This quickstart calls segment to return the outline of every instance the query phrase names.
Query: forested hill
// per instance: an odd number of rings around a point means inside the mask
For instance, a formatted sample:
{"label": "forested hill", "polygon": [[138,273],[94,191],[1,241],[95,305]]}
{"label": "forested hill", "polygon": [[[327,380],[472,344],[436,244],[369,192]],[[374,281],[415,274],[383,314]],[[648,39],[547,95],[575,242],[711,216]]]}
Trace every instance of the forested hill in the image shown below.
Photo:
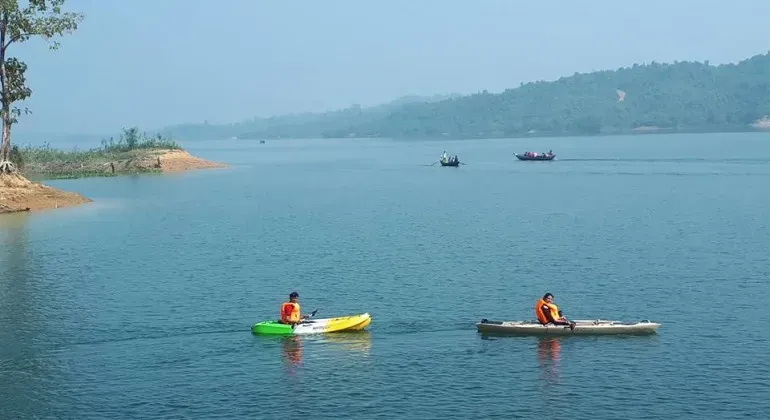
{"label": "forested hill", "polygon": [[429,103],[449,99],[460,96],[456,94],[429,96],[405,96],[384,104],[365,108],[359,105],[353,105],[348,108],[321,113],[308,113],[284,115],[267,118],[255,118],[245,121],[229,124],[184,124],[165,127],[162,131],[184,140],[199,140],[236,137],[243,138],[322,138],[324,132],[336,130],[356,124],[378,121],[407,104],[418,102],[423,103]]}
{"label": "forested hill", "polygon": [[413,101],[367,110],[359,107],[323,114],[310,114],[294,120],[281,120],[279,124],[264,125],[264,120],[229,126],[229,135],[243,138],[316,137],[473,138],[664,131],[741,131],[760,126],[770,126],[770,120],[757,121],[770,114],[770,53],[752,57],[736,64],[712,65],[696,62],[657,63],[569,76],[551,82],[541,81],[524,84],[497,94],[483,93],[431,101]]}

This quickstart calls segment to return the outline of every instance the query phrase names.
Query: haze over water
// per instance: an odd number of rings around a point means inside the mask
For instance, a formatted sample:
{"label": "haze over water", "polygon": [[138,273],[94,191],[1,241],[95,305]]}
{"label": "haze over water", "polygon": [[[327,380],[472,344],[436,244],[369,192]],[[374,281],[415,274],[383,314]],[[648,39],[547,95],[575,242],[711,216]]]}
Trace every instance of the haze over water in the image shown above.
{"label": "haze over water", "polygon": [[[737,418],[770,413],[767,355],[769,312],[767,305],[770,146],[768,135],[701,135],[417,142],[358,140],[213,141],[188,145],[197,156],[233,163],[230,169],[170,175],[51,181],[55,187],[81,192],[95,201],[80,207],[0,218],[0,410],[5,418],[231,418],[241,416],[264,418],[505,418],[547,416],[555,418]],[[569,317],[576,319],[652,320],[664,323],[657,336],[549,339],[505,337],[485,340],[473,328],[478,319],[532,319],[534,302],[549,291]],[[297,339],[264,338],[251,335],[250,324],[277,316],[278,307],[291,290],[299,290],[304,312],[319,308],[319,318],[370,311],[374,318],[368,333]],[[512,152],[554,149],[557,162],[517,162]],[[458,168],[430,166],[444,149],[468,164]]]}

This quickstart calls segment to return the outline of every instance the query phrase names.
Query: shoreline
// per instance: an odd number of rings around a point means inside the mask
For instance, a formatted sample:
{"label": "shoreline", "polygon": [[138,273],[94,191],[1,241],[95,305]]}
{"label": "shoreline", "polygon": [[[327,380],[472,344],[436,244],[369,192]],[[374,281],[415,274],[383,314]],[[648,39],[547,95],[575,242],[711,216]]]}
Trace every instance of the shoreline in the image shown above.
{"label": "shoreline", "polygon": [[62,208],[89,203],[93,201],[79,193],[61,190],[44,184],[31,181],[20,174],[1,174],[0,179],[0,214],[8,214]]}
{"label": "shoreline", "polygon": [[461,140],[487,140],[510,139],[514,140],[527,139],[572,138],[623,136],[643,136],[693,134],[733,134],[756,133],[770,133],[770,118],[744,126],[733,125],[716,127],[676,127],[642,126],[631,129],[613,130],[603,130],[598,132],[540,131],[508,133],[492,132],[482,132],[482,134],[474,135],[452,133],[438,134],[397,135],[373,135],[365,134],[357,135],[353,132],[344,135],[328,134],[319,133],[315,135],[278,136],[264,135],[241,135],[237,139],[247,141],[268,140],[273,141],[290,139],[295,140],[336,140],[361,139],[410,141],[415,140],[444,140],[448,141]]}
{"label": "shoreline", "polygon": [[43,148],[43,152],[37,151],[22,153],[22,157],[25,162],[19,172],[26,177],[45,180],[56,179],[71,179],[89,177],[106,177],[147,173],[162,173],[179,172],[189,170],[223,168],[228,166],[224,163],[207,160],[192,155],[184,149],[156,148],[151,148],[112,153],[108,152],[77,151],[67,152]]}
{"label": "shoreline", "polygon": [[[105,176],[116,176],[149,173],[177,173],[192,170],[227,168],[227,164],[203,159],[192,155],[184,149],[148,149],[119,154],[90,156],[90,160],[76,159],[68,159],[68,152],[63,152],[62,157],[45,161],[33,160],[25,163],[20,173],[8,175],[4,174],[0,175],[0,214],[7,214],[63,208],[94,202],[80,193],[61,190],[44,184],[42,181],[54,179],[70,179]],[[43,177],[41,183],[27,178]],[[78,154],[87,152],[70,152],[78,158]]]}

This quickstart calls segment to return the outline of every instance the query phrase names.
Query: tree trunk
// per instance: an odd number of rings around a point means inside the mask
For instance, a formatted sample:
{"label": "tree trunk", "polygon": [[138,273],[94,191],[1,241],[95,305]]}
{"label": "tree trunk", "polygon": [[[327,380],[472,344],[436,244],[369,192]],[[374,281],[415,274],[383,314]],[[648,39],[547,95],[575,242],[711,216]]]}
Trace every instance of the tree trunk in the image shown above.
{"label": "tree trunk", "polygon": [[10,161],[11,131],[11,119],[10,110],[7,105],[3,104],[2,115],[2,144],[0,147],[0,174],[5,173],[15,173],[15,167]]}
{"label": "tree trunk", "polygon": [[15,166],[10,162],[11,138],[11,131],[12,119],[11,112],[10,95],[5,65],[6,51],[6,39],[9,17],[8,11],[3,11],[0,23],[0,85],[2,101],[2,142],[0,146],[0,174],[7,173],[15,173]]}

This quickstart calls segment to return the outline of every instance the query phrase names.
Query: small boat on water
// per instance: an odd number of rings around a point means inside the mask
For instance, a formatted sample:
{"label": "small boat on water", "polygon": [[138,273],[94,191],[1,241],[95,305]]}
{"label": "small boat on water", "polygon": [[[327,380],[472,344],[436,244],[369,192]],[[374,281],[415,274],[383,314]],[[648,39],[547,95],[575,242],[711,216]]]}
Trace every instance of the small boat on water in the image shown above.
{"label": "small boat on water", "polygon": [[451,158],[446,161],[442,160],[443,161],[440,161],[441,166],[447,166],[454,167],[458,167],[460,164],[459,160],[454,160],[454,158]]}
{"label": "small boat on water", "polygon": [[457,155],[451,156],[448,155],[446,151],[444,151],[440,157],[439,162],[442,166],[457,167],[461,164]]}
{"label": "small boat on water", "polygon": [[534,335],[539,336],[548,335],[648,335],[656,333],[661,324],[645,320],[633,323],[607,320],[575,320],[574,330],[567,325],[543,325],[536,321],[496,321],[484,319],[476,324],[478,333],[504,335]]}
{"label": "small boat on water", "polygon": [[282,323],[276,320],[271,320],[259,322],[252,326],[252,333],[258,335],[300,335],[317,334],[337,332],[360,331],[367,327],[371,322],[371,317],[369,313],[359,314],[326,319],[310,319],[302,321],[294,326]]}
{"label": "small boat on water", "polygon": [[520,154],[514,153],[516,157],[520,160],[527,161],[549,161],[554,159],[556,155],[551,151],[547,153],[527,152]]}

